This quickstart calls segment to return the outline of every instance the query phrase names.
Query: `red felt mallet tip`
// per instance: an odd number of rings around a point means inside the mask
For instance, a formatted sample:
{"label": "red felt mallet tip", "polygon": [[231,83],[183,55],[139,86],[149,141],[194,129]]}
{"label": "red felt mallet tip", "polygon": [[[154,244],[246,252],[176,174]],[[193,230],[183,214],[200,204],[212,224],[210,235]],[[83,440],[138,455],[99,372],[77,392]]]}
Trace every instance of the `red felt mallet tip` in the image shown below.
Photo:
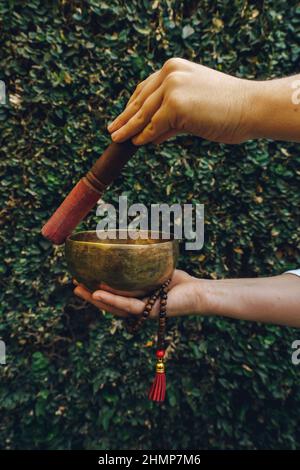
{"label": "red felt mallet tip", "polygon": [[95,190],[86,183],[85,178],[82,178],[76,185],[63,202],[58,208],[42,229],[42,235],[53,243],[58,245],[63,244],[65,240],[72,232],[80,222],[96,204],[102,194]]}

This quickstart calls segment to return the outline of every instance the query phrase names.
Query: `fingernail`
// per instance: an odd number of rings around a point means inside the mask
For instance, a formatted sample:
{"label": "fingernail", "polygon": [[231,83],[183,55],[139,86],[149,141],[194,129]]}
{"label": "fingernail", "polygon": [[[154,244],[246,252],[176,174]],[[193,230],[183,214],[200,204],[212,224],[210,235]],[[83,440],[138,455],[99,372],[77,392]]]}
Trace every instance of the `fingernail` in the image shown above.
{"label": "fingernail", "polygon": [[77,280],[76,279],[72,279],[73,284],[76,286],[80,285],[79,284]]}
{"label": "fingernail", "polygon": [[92,295],[93,298],[97,300],[101,300],[102,298],[102,294],[96,291],[96,293],[95,291]]}
{"label": "fingernail", "polygon": [[112,121],[107,127],[108,131],[111,132],[112,132],[112,131],[115,126],[116,120]]}
{"label": "fingernail", "polygon": [[117,131],[111,134],[112,141],[113,140],[114,141],[118,140],[118,137],[120,138],[120,135],[118,136],[118,131]]}
{"label": "fingernail", "polygon": [[76,287],[74,290],[75,291],[73,291],[76,296],[82,298],[82,296],[78,290],[77,289]]}
{"label": "fingernail", "polygon": [[140,145],[141,145],[140,139],[138,138],[133,138],[132,141],[133,144],[137,146]]}

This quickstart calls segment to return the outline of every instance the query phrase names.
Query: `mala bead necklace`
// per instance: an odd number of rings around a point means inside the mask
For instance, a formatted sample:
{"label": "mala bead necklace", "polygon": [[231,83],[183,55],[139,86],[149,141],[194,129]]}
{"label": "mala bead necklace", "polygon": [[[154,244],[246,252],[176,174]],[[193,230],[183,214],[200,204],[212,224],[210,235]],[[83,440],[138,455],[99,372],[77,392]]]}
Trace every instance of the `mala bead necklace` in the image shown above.
{"label": "mala bead necklace", "polygon": [[156,355],[157,360],[156,367],[156,374],[148,396],[150,400],[161,403],[165,400],[166,388],[166,379],[164,359],[165,353],[165,341],[166,321],[167,299],[167,289],[172,279],[169,279],[163,283],[149,298],[142,314],[138,318],[134,317],[127,320],[127,330],[134,335],[142,326],[144,322],[149,316],[156,301],[159,297],[160,303],[158,322],[157,342]]}

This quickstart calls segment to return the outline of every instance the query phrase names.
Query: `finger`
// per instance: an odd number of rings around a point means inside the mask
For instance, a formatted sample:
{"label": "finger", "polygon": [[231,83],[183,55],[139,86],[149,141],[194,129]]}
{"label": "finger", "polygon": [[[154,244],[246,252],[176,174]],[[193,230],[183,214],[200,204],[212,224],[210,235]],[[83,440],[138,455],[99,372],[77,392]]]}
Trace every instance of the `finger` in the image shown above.
{"label": "finger", "polygon": [[[159,88],[162,80],[157,73],[153,74],[145,81],[139,84],[136,91],[127,104],[125,109],[108,127],[108,132],[112,133],[118,130],[129,121],[129,119],[137,113],[140,109],[148,97]],[[138,87],[143,84],[143,85],[139,90]]]}
{"label": "finger", "polygon": [[[125,314],[139,315],[143,312],[147,302],[148,298],[142,300],[134,298],[130,298],[112,294],[106,291],[95,291],[92,297],[101,298],[103,302],[121,310],[127,313]],[[149,315],[149,318],[154,319],[152,318],[157,318],[159,311],[159,299],[157,299],[153,306]]]}
{"label": "finger", "polygon": [[104,302],[98,301],[93,298],[91,293],[85,288],[81,285],[80,285],[75,288],[74,293],[75,295],[92,304],[98,308],[102,310],[104,310],[120,317],[127,317],[129,314],[121,310],[115,308],[110,305],[105,304]]}
{"label": "finger", "polygon": [[160,88],[150,95],[144,103],[140,110],[123,126],[118,130],[112,134],[112,140],[116,142],[122,142],[139,133],[144,129],[151,120],[152,116],[156,113],[160,106],[162,102],[163,98],[163,90],[161,86]]}
{"label": "finger", "polygon": [[135,297],[140,299],[143,294],[143,291],[138,289],[136,290],[126,291],[118,289],[113,288],[104,283],[100,283],[100,284],[101,285],[97,286],[97,290],[103,290],[109,292],[110,292],[113,294],[119,295],[123,297]]}
{"label": "finger", "polygon": [[[149,77],[142,82],[141,81],[140,86],[137,86],[134,92],[130,98],[126,106],[126,107],[142,93],[146,87],[156,79],[160,73],[160,70],[158,70],[150,75]],[[159,84],[157,84],[157,88],[160,85],[161,81],[161,79]],[[155,87],[153,90],[154,91]]]}
{"label": "finger", "polygon": [[152,319],[157,318],[159,313],[160,305],[160,299],[157,299],[152,307],[151,312],[150,310],[149,318]]}
{"label": "finger", "polygon": [[102,282],[99,287],[99,290],[104,290],[113,294],[124,296],[130,296],[130,293],[124,293],[124,291],[116,289],[113,288],[106,284]]}
{"label": "finger", "polygon": [[94,300],[99,300],[117,309],[125,312],[128,314],[132,314],[137,315],[142,313],[145,306],[145,304],[142,300],[134,298],[125,297],[118,295],[113,294],[109,292],[101,290],[97,290],[92,295]]}
{"label": "finger", "polygon": [[158,138],[161,135],[167,132],[171,129],[170,125],[169,120],[168,110],[166,106],[161,106],[158,110],[153,116],[151,120],[147,126],[138,134],[131,141],[136,145],[143,145],[147,143],[152,142]]}
{"label": "finger", "polygon": [[126,107],[124,111],[116,118],[108,128],[108,130],[112,135],[113,138],[115,132],[116,132],[130,120],[141,108],[143,104],[142,102],[135,100],[127,107]]}
{"label": "finger", "polygon": [[179,134],[180,133],[176,130],[172,129],[173,130],[168,131],[165,133],[161,135],[156,139],[153,142],[153,143],[158,145],[172,137],[173,137]]}

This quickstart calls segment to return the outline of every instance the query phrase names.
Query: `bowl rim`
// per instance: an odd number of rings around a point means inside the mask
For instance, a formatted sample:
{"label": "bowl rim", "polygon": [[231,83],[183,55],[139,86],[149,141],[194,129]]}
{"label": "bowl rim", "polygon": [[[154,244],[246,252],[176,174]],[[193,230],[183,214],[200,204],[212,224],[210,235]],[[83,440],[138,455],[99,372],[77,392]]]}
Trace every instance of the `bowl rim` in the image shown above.
{"label": "bowl rim", "polygon": [[[99,246],[99,245],[107,247],[112,247],[124,249],[136,249],[154,246],[160,245],[173,244],[178,244],[179,240],[177,239],[171,238],[161,241],[162,240],[157,240],[158,243],[145,244],[125,243],[110,243],[105,240],[92,241],[75,240],[71,238],[80,234],[87,233],[94,233],[98,230],[82,230],[80,231],[74,232],[68,236],[66,240],[66,244],[69,243],[81,245],[95,245]],[[148,231],[162,234],[167,232],[153,230],[148,230]],[[127,231],[124,229],[116,229],[116,232]],[[104,232],[104,229],[99,231]]]}

